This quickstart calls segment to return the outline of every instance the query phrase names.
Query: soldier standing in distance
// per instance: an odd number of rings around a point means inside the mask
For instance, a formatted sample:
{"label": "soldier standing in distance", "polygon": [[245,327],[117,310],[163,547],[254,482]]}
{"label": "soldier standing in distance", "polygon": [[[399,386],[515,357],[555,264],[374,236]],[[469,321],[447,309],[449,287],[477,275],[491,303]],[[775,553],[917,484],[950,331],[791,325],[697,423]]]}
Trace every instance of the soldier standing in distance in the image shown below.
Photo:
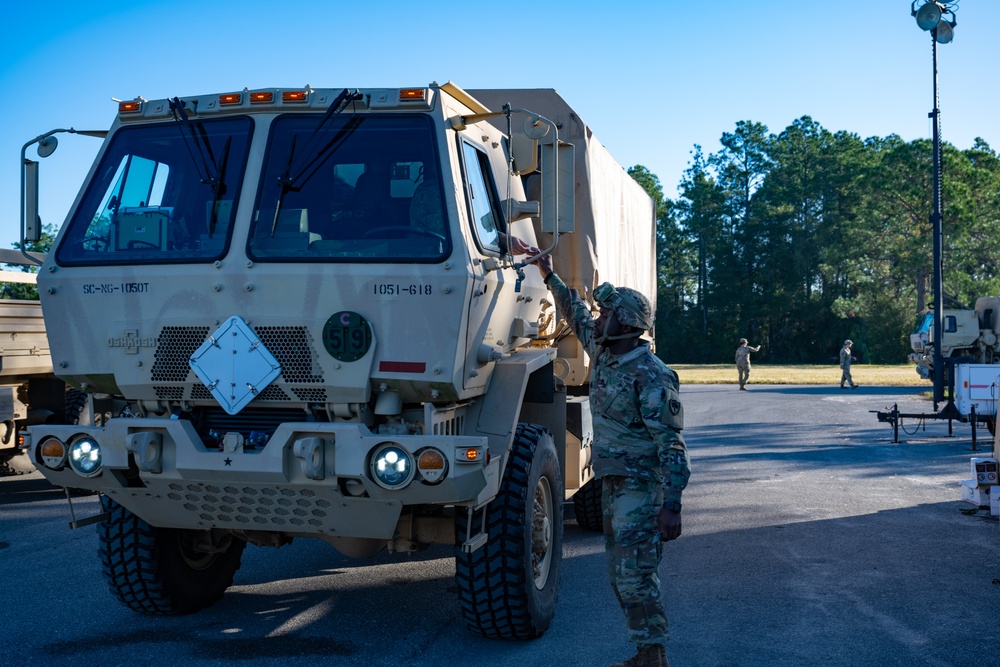
{"label": "soldier standing in distance", "polygon": [[753,347],[749,346],[747,338],[740,338],[739,345],[735,355],[735,362],[738,370],[739,386],[739,390],[745,390],[745,385],[749,378],[751,369],[750,358],[750,352],[758,352],[761,346]]}
{"label": "soldier standing in distance", "polygon": [[[665,651],[668,623],[663,607],[658,572],[663,543],[681,536],[681,496],[690,476],[688,452],[681,434],[683,415],[677,375],[652,353],[647,342],[639,337],[653,326],[653,313],[648,299],[636,290],[604,283],[593,291],[601,312],[595,320],[588,305],[553,272],[550,256],[543,256],[535,264],[554,297],[561,315],[569,322],[591,359],[590,395],[594,435],[594,472],[602,481],[602,503],[606,553],[611,583],[627,619],[628,639],[638,645],[636,655],[612,667],[668,667]],[[510,249],[512,253],[538,255],[540,250],[510,236]]]}
{"label": "soldier standing in distance", "polygon": [[850,368],[852,361],[857,360],[851,354],[852,340],[844,340],[844,344],[839,354],[839,360],[842,373],[840,384],[842,390],[845,386],[845,382],[849,384],[852,390],[857,388],[858,385],[852,380]]}

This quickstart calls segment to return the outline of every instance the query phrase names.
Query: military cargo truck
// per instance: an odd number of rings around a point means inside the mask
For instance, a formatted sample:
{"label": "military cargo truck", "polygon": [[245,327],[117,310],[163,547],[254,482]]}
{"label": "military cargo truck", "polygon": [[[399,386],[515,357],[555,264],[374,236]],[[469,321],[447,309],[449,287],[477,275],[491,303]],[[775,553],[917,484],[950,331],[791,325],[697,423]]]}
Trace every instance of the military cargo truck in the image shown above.
{"label": "military cargo truck", "polygon": [[[466,92],[451,82],[410,88],[348,89],[273,88],[120,103],[113,125],[40,273],[38,283],[55,369],[60,376],[90,394],[96,411],[111,417],[96,426],[31,426],[29,456],[51,482],[102,493],[98,526],[102,571],[113,594],[135,611],[154,614],[187,613],[212,604],[231,585],[246,544],[275,548],[302,536],[322,539],[349,556],[415,551],[437,543],[454,546],[459,603],[469,629],[487,636],[529,638],[544,633],[553,616],[559,579],[564,501],[575,496],[584,524],[599,521],[591,467],[586,355],[556,312],[538,272],[507,252],[507,233],[552,252],[567,283],[584,295],[605,279],[655,296],[653,204],[555,90]],[[37,168],[25,180],[37,189]]]}
{"label": "military cargo truck", "polygon": [[[72,390],[68,396],[66,384],[56,377],[53,370],[40,302],[32,299],[0,298],[0,401],[0,474],[22,474],[36,470],[19,446],[20,436],[26,427],[33,423],[77,421],[85,402],[85,397]],[[8,265],[28,265],[43,260],[41,255],[25,256],[14,250],[0,249],[0,263]],[[0,283],[35,284],[36,274],[9,270],[0,270]]]}
{"label": "military cargo truck", "polygon": [[[944,309],[942,313],[942,331],[941,354],[944,359],[961,359],[968,363],[987,364],[1000,363],[1000,296],[978,297],[972,309]],[[933,345],[934,341],[933,320],[934,315],[931,309],[921,313],[910,336],[911,350],[909,360],[916,365],[916,371],[922,378],[929,379],[933,377]]]}

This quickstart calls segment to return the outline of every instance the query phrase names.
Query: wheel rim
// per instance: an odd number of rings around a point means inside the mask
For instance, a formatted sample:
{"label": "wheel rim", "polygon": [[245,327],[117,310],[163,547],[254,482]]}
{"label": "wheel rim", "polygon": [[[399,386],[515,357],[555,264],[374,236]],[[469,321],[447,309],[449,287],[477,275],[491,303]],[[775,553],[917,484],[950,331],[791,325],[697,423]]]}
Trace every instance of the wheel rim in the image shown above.
{"label": "wheel rim", "polygon": [[539,480],[535,490],[533,505],[531,544],[531,552],[533,575],[535,587],[540,590],[545,587],[551,570],[552,554],[552,544],[554,531],[553,522],[553,503],[552,494],[548,479],[543,476]]}
{"label": "wheel rim", "polygon": [[180,555],[187,566],[193,570],[199,571],[208,569],[215,561],[218,554],[199,550],[195,548],[195,538],[187,534],[183,531],[179,531],[177,538]]}

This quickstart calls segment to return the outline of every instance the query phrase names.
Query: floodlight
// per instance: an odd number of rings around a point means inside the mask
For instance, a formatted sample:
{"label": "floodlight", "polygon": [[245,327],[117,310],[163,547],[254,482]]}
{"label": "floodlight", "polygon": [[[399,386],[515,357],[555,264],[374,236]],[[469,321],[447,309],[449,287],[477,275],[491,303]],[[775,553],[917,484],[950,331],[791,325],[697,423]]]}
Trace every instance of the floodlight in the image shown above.
{"label": "floodlight", "polygon": [[941,20],[942,12],[941,8],[936,2],[930,1],[925,4],[918,10],[914,14],[918,25],[922,30],[929,31],[937,27]]}
{"label": "floodlight", "polygon": [[952,41],[954,34],[952,25],[946,21],[940,21],[936,27],[935,37],[938,43],[945,44],[949,43]]}

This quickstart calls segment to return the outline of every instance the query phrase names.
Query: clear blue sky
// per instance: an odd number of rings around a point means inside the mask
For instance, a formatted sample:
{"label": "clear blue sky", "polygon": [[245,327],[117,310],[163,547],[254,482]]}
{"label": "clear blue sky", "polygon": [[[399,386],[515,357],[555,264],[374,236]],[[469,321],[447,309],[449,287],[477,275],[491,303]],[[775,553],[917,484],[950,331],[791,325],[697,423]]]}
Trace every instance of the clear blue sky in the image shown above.
{"label": "clear blue sky", "polygon": [[[352,2],[137,0],[133,2],[36,2],[7,3],[0,31],[0,89],[8,98],[0,107],[0,248],[19,239],[19,155],[23,143],[53,128],[107,129],[118,109],[110,98],[159,98],[277,86],[352,87],[420,85],[451,80],[465,88],[537,87],[558,89],[623,166],[644,165],[660,178],[668,197],[673,197],[694,145],[715,153],[720,135],[741,120],[762,122],[775,134],[805,114],[830,131],[848,131],[866,137],[899,134],[905,141],[932,136],[928,112],[933,108],[931,41],[910,16],[910,0],[877,0],[849,3],[799,0],[577,1],[431,3],[391,0]],[[958,10],[955,41],[938,49],[943,139],[963,150],[978,136],[1000,150],[1000,88],[998,81],[1000,1],[963,0]],[[42,162],[42,221],[60,225],[100,144],[98,140],[61,134],[59,151]]]}

